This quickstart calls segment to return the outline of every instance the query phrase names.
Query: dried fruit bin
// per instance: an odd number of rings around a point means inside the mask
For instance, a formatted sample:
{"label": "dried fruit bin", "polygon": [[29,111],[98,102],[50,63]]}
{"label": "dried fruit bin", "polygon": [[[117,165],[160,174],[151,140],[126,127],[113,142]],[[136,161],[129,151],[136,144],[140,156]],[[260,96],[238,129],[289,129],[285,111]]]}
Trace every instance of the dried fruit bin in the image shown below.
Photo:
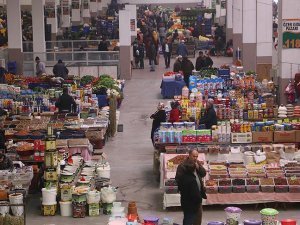
{"label": "dried fruit bin", "polygon": [[208,180],[205,182],[206,192],[206,193],[210,194],[214,194],[218,193],[218,181],[216,180]]}
{"label": "dried fruit bin", "polygon": [[232,191],[232,183],[231,179],[221,179],[220,181],[219,179],[219,183],[218,185],[219,187],[218,186],[219,193],[231,193]]}
{"label": "dried fruit bin", "polygon": [[247,192],[252,193],[256,193],[260,191],[260,186],[259,179],[247,179],[246,182],[246,188]]}
{"label": "dried fruit bin", "polygon": [[289,187],[289,192],[294,193],[300,193],[300,179],[296,177],[292,177],[287,179]]}
{"label": "dried fruit bin", "polygon": [[241,179],[237,178],[238,179],[233,179],[232,182],[232,192],[235,193],[244,193],[246,190],[245,183],[245,179]]}
{"label": "dried fruit bin", "polygon": [[229,175],[227,174],[210,174],[209,178],[212,179],[222,179],[229,178]]}
{"label": "dried fruit bin", "polygon": [[261,178],[260,180],[261,192],[265,192],[269,193],[274,192],[274,182],[273,178]]}
{"label": "dried fruit bin", "polygon": [[288,184],[286,178],[282,177],[278,178],[274,178],[275,188],[275,192],[282,193],[288,192],[289,191],[288,186]]}
{"label": "dried fruit bin", "polygon": [[169,179],[165,180],[165,186],[177,186],[177,183],[175,179]]}

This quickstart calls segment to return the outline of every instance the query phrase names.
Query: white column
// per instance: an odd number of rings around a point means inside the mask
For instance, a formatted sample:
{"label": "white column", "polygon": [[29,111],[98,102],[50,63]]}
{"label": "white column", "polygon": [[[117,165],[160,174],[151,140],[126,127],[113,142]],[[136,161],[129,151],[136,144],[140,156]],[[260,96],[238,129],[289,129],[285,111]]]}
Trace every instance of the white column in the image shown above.
{"label": "white column", "polygon": [[[41,53],[45,53],[46,51],[45,33],[44,16],[44,0],[32,0],[32,17],[33,37],[33,52]],[[46,60],[45,54],[37,54],[37,56],[39,56],[42,61]]]}
{"label": "white column", "polygon": [[244,69],[245,71],[252,70],[256,71],[256,47],[257,37],[256,33],[257,28],[256,13],[256,0],[243,0],[243,14],[242,12],[243,18],[242,20],[243,24],[243,28],[242,32],[243,36],[243,45],[242,47],[243,51],[242,53],[243,57],[243,63]]}
{"label": "white column", "polygon": [[221,5],[220,4],[216,4],[216,9],[215,22],[218,23],[220,22],[221,12]]}
{"label": "white column", "polygon": [[71,12],[72,18],[71,16],[72,25],[76,26],[80,24],[81,20],[81,9],[80,11],[81,4],[80,0],[72,0],[71,8],[72,8]]}
{"label": "white column", "polygon": [[132,37],[136,37],[137,35],[137,9],[136,5],[125,5],[125,10],[128,10],[130,13],[130,20],[131,28],[130,26],[131,35]]}
{"label": "white column", "polygon": [[243,1],[241,0],[233,0],[233,43],[234,57],[236,60],[235,55],[238,48],[242,49],[242,32],[243,22],[242,9]]}
{"label": "white column", "polygon": [[233,0],[227,0],[226,5],[226,39],[227,41],[231,39],[232,39],[233,31]]}
{"label": "white column", "polygon": [[[273,21],[272,23],[273,8],[272,6],[273,0],[257,0],[257,63],[260,64],[272,64],[272,51],[273,47],[272,34],[272,27]],[[289,7],[293,8],[293,5],[291,4],[290,3]]]}
{"label": "white column", "polygon": [[120,10],[119,13],[119,21],[121,21],[119,24],[120,54],[120,71],[121,79],[131,79],[132,74],[131,69],[131,53],[130,49],[131,43],[131,33],[127,31],[131,30],[130,29],[130,11],[126,10]]}
{"label": "white column", "polygon": [[17,73],[22,75],[23,71],[23,55],[22,50],[23,52],[22,43],[22,36],[21,15],[21,9],[20,5],[19,0],[10,0],[8,1],[7,2],[7,16],[8,38],[8,57],[9,61],[16,61],[17,63]]}
{"label": "white column", "polygon": [[278,71],[277,71],[280,90],[280,103],[285,104],[286,102],[286,96],[284,96],[284,90],[290,79],[294,78],[295,74],[300,72],[300,36],[299,34],[300,28],[299,24],[300,20],[299,16],[300,2],[299,0],[280,0],[279,3],[279,7],[278,40]]}

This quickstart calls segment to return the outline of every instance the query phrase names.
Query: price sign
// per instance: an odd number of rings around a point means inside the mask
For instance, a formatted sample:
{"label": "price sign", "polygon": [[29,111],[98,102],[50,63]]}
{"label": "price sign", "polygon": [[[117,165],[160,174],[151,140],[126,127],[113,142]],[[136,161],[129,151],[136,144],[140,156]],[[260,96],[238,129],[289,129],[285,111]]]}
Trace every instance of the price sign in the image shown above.
{"label": "price sign", "polygon": [[283,120],[285,121],[283,122],[288,123],[289,121],[289,119],[287,118]]}
{"label": "price sign", "polygon": [[282,29],[283,35],[282,33],[283,41],[283,48],[287,48],[285,49],[292,48],[300,48],[300,19],[284,19],[282,22]]}
{"label": "price sign", "polygon": [[282,124],[282,120],[278,120],[277,122],[278,124]]}

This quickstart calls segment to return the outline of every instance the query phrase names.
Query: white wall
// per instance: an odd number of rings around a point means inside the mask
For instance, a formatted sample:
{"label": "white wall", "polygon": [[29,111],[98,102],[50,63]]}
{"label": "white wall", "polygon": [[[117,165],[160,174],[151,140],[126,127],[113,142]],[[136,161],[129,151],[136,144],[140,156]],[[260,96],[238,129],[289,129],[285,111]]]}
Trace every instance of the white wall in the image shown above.
{"label": "white wall", "polygon": [[243,43],[256,43],[256,0],[243,0],[243,20],[242,18],[243,26]]}
{"label": "white wall", "polygon": [[[272,41],[272,0],[257,0],[257,51],[257,55],[258,57],[263,56],[272,56],[272,48],[273,50]],[[294,4],[290,4],[291,7]]]}

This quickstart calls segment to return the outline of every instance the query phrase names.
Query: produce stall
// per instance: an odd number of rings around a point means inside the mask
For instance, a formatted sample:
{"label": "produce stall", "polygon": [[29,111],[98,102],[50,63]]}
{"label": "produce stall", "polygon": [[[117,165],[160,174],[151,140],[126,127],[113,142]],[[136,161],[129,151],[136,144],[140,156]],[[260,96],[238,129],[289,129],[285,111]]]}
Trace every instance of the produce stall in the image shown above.
{"label": "produce stall", "polygon": [[[226,69],[211,69],[204,71],[197,72],[190,79],[190,88],[183,88],[182,95],[174,97],[181,105],[181,122],[173,123],[166,122],[161,124],[160,129],[156,135],[156,147],[160,155],[159,159],[160,163],[161,186],[164,190],[164,207],[180,206],[180,196],[174,179],[177,166],[181,162],[174,160],[192,149],[196,150],[200,153],[207,171],[205,182],[208,198],[203,204],[225,204],[229,203],[244,204],[270,202],[298,202],[300,198],[300,192],[298,188],[300,174],[298,170],[300,159],[298,148],[300,141],[300,129],[299,107],[291,105],[283,106],[276,105],[273,93],[276,93],[276,89],[272,81],[266,81],[258,82],[255,75],[248,73],[234,73]],[[203,115],[208,98],[214,98],[214,106],[218,120],[218,125],[208,129],[197,123]],[[195,122],[189,121],[191,117]]]}
{"label": "produce stall", "polygon": [[183,82],[182,74],[178,73],[171,72],[167,72],[163,74],[163,76],[161,84],[161,94],[163,97],[164,98],[174,98],[174,96],[180,95],[182,91],[182,88],[186,85],[184,81]]}

